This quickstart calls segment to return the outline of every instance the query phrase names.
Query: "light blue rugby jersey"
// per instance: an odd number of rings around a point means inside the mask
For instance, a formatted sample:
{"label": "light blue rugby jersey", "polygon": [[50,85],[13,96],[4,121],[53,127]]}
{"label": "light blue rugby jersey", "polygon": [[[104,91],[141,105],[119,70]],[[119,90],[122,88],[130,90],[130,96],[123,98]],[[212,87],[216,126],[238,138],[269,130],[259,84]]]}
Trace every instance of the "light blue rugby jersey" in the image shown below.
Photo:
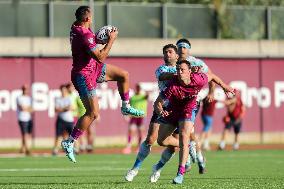
{"label": "light blue rugby jersey", "polygon": [[158,82],[158,86],[160,91],[164,91],[167,87],[170,80],[160,81],[159,78],[163,73],[176,73],[177,71],[175,66],[172,66],[162,65],[158,67],[155,72],[156,77]]}
{"label": "light blue rugby jersey", "polygon": [[[158,83],[158,86],[160,91],[164,91],[167,87],[169,82],[168,80],[163,81],[159,81],[159,77],[164,73],[177,73],[176,67],[170,66],[168,66],[164,64],[164,65],[159,66],[156,70],[155,73]],[[187,59],[187,61],[192,62],[190,63],[194,66],[198,66],[201,67],[201,72],[206,73],[208,72],[208,67],[205,63],[205,62],[200,59],[196,58],[192,56],[189,56]]]}

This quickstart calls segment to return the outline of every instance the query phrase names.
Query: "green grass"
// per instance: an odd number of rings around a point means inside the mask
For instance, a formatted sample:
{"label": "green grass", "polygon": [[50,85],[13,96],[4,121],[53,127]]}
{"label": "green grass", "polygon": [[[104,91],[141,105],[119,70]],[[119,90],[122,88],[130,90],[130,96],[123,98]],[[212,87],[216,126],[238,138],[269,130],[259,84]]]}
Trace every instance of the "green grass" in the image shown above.
{"label": "green grass", "polygon": [[211,152],[206,153],[208,172],[204,175],[199,175],[198,170],[196,165],[194,165],[192,171],[186,175],[186,179],[182,185],[175,185],[170,184],[176,173],[178,156],[175,156],[171,162],[163,169],[160,180],[156,184],[149,183],[149,177],[152,165],[159,159],[159,154],[152,154],[144,163],[138,175],[131,184],[124,181],[124,176],[126,172],[131,166],[134,161],[135,155],[83,155],[77,156],[77,163],[73,164],[64,157],[36,157],[14,158],[0,158],[0,188],[75,188],[99,188],[103,189],[108,188],[128,188],[132,189],[136,188],[147,189],[158,188],[162,189],[169,188],[240,188],[284,188],[284,152],[279,150],[261,150],[263,151]]}

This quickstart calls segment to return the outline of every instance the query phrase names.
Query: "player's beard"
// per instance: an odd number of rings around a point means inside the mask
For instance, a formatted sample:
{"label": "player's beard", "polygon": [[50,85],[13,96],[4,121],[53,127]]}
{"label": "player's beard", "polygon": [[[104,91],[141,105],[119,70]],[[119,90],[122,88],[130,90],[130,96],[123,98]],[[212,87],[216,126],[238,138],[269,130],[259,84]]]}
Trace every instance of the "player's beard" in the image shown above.
{"label": "player's beard", "polygon": [[177,61],[174,59],[169,58],[168,60],[167,58],[166,64],[169,66],[175,66]]}
{"label": "player's beard", "polygon": [[185,53],[181,53],[179,57],[179,60],[186,60],[187,56],[187,54]]}

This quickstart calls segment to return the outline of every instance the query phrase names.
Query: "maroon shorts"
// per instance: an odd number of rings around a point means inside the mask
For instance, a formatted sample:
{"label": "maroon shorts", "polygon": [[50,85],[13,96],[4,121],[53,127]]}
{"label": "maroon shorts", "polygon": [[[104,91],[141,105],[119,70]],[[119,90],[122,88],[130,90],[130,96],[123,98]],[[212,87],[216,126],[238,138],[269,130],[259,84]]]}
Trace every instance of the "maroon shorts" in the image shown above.
{"label": "maroon shorts", "polygon": [[129,124],[131,125],[134,124],[138,126],[142,126],[144,122],[144,117],[131,117]]}

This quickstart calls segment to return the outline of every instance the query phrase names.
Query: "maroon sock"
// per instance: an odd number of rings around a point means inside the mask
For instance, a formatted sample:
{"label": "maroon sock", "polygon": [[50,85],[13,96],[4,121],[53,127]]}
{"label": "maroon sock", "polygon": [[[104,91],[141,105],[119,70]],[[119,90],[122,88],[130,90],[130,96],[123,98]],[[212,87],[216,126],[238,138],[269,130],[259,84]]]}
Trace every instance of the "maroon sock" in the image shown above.
{"label": "maroon sock", "polygon": [[129,101],[129,91],[125,93],[120,93],[120,94],[122,101]]}
{"label": "maroon sock", "polygon": [[132,139],[131,135],[128,135],[128,144],[130,144]]}
{"label": "maroon sock", "polygon": [[74,140],[77,140],[84,132],[81,130],[75,127],[72,131],[71,136]]}
{"label": "maroon sock", "polygon": [[184,175],[185,171],[185,166],[180,165],[178,169],[178,174],[180,174]]}

